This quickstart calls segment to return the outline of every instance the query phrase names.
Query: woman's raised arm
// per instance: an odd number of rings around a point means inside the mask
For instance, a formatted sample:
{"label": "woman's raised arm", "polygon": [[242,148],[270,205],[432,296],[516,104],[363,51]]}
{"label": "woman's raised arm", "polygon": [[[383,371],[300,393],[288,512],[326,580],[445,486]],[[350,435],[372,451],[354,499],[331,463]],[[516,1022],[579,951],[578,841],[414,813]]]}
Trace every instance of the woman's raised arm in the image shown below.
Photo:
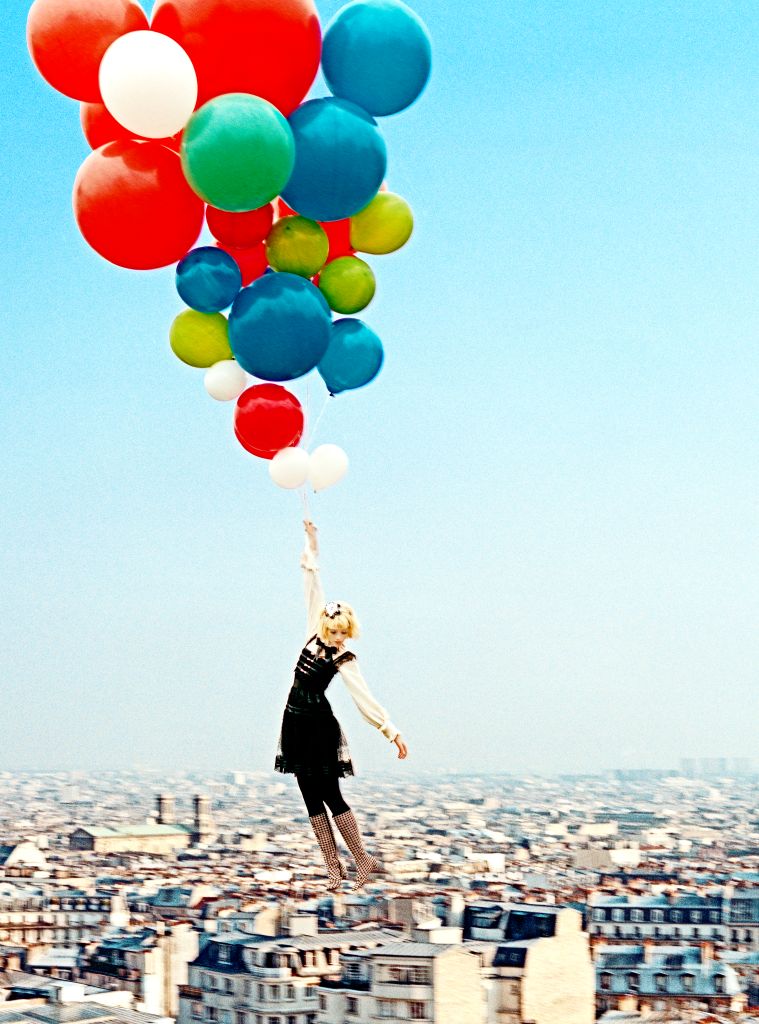
{"label": "woman's raised arm", "polygon": [[317,528],[310,520],[306,520],[304,524],[306,532],[306,541],[300,564],[303,571],[304,586],[307,615],[307,635],[308,639],[317,633],[321,614],[326,604],[319,574]]}

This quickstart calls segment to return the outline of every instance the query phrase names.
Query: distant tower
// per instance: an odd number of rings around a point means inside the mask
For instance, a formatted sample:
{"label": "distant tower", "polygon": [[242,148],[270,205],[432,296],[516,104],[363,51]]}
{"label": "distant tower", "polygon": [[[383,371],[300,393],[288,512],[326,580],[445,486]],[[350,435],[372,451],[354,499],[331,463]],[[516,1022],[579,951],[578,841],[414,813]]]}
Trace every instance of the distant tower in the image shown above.
{"label": "distant tower", "polygon": [[172,795],[164,794],[157,795],[157,824],[175,824],[175,800]]}
{"label": "distant tower", "polygon": [[207,796],[196,795],[193,802],[194,806],[194,825],[192,839],[193,845],[198,845],[212,840],[216,834],[211,813],[211,799]]}

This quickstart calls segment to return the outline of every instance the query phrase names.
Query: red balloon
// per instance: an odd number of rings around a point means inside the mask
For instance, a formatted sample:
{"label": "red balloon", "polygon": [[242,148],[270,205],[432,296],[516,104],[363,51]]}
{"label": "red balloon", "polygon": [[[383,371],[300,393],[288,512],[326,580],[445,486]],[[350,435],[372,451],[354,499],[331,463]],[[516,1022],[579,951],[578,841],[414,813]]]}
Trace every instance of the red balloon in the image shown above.
{"label": "red balloon", "polygon": [[219,210],[210,206],[206,210],[206,218],[209,229],[214,237],[225,246],[244,249],[256,246],[266,238],[273,224],[274,206],[270,203],[258,209],[249,212],[233,213]]}
{"label": "red balloon", "polygon": [[251,93],[269,101],[287,116],[302,102],[315,78],[321,55],[321,32],[315,3],[311,0],[158,0],[153,13],[151,28],[175,39],[188,53],[196,70],[199,86],[198,106],[221,94],[237,92]]}
{"label": "red balloon", "polygon": [[352,247],[350,241],[350,219],[329,222],[320,222],[322,227],[329,239],[329,249],[327,263],[344,256],[355,255],[355,251]]}
{"label": "red balloon", "polygon": [[203,226],[204,204],[185,181],[178,155],[157,142],[118,140],[92,152],[79,170],[74,184],[73,205],[78,226],[89,245],[108,261],[125,268],[144,270],[166,266],[180,261],[193,246]]}
{"label": "red balloon", "polygon": [[243,286],[247,286],[254,280],[262,276],[269,266],[264,243],[260,243],[252,248],[245,249],[230,247],[217,242],[216,247],[225,251],[237,262],[241,272]]}
{"label": "red balloon", "polygon": [[148,29],[148,19],[137,0],[35,0],[30,10],[27,22],[27,41],[30,53],[38,70],[48,83],[67,96],[82,101],[94,102],[101,100],[98,77],[100,63],[108,47],[118,38],[128,32]]}
{"label": "red balloon", "polygon": [[[81,103],[80,118],[83,132],[88,143],[94,150],[110,142],[122,139],[140,139],[140,136],[136,136],[114,119],[105,106],[101,103]],[[181,143],[182,131],[177,136],[159,140],[145,140],[148,141],[157,141],[178,153]]]}
{"label": "red balloon", "polygon": [[303,411],[298,399],[281,385],[270,383],[265,383],[252,386],[243,392],[238,399],[234,415],[234,428],[237,439],[247,451],[261,458],[271,459],[283,448],[297,445],[302,436],[304,425]]}
{"label": "red balloon", "polygon": [[298,216],[297,212],[293,209],[280,197],[276,201],[276,214],[278,220],[288,216]]}

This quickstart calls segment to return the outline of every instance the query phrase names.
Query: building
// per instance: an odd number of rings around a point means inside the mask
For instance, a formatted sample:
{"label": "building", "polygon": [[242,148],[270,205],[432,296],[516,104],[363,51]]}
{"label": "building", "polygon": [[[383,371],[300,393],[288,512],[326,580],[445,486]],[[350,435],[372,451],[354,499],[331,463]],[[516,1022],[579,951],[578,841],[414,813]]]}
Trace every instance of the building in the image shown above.
{"label": "building", "polygon": [[144,1012],[175,1017],[178,1010],[178,987],[188,981],[188,964],[197,958],[199,946],[199,934],[189,922],[177,923],[170,926],[159,923],[136,931],[119,930],[106,936],[98,945],[83,956],[77,978],[87,984],[106,989],[118,988],[134,994],[136,1008]]}
{"label": "building", "polygon": [[0,893],[0,944],[12,944],[29,950],[41,946],[59,946],[70,947],[99,938],[105,928],[127,924],[128,914],[123,898],[119,896],[87,894],[76,890],[64,890],[44,895],[41,890],[6,886]]}
{"label": "building", "polygon": [[33,843],[28,841],[18,843],[14,845],[0,845],[0,872],[8,876],[31,874],[39,870],[44,870],[47,866],[47,859],[44,853]]}
{"label": "building", "polygon": [[194,799],[194,819],[191,825],[176,824],[175,819],[174,798],[162,793],[157,798],[157,809],[156,820],[140,824],[124,826],[84,826],[77,829],[70,835],[69,844],[71,850],[98,852],[102,854],[127,852],[169,855],[177,851],[212,842],[216,834],[211,813],[210,798],[198,795]]}
{"label": "building", "polygon": [[319,988],[319,1024],[342,1024],[346,1019],[358,1022],[423,1020],[443,1024],[485,1024],[487,1017],[486,991],[482,981],[479,957],[465,946],[458,944],[395,941],[372,949],[342,954],[342,974],[338,980],[324,979]]}
{"label": "building", "polygon": [[733,950],[759,950],[759,888],[739,888],[728,886],[705,895],[689,894],[668,897],[664,894],[639,896],[623,895],[596,895],[588,905],[590,934],[608,943],[615,941],[627,942],[649,938],[667,944],[688,944],[710,941]]}
{"label": "building", "polygon": [[600,1013],[612,1010],[643,1011],[661,1011],[704,1007],[713,1012],[742,1012],[748,1004],[747,996],[742,992],[739,976],[730,965],[714,959],[710,943],[702,943],[700,947],[659,947],[648,941],[642,945],[609,947],[599,950],[596,961],[597,1005]]}

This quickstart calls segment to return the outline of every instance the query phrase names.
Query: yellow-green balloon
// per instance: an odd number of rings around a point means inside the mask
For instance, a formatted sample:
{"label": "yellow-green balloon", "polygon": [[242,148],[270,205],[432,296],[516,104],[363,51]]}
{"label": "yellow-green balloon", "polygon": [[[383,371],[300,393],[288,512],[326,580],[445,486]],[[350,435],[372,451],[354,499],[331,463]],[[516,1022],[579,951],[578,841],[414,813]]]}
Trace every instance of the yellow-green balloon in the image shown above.
{"label": "yellow-green balloon", "polygon": [[352,314],[364,309],[374,297],[376,287],[375,276],[370,266],[364,261],[354,256],[347,256],[336,259],[325,266],[319,277],[319,287],[333,311],[344,314]]}
{"label": "yellow-green balloon", "polygon": [[178,315],[171,326],[170,335],[171,348],[180,360],[193,367],[206,368],[220,361],[234,359],[229,343],[227,318],[221,313],[203,313],[189,308]]}
{"label": "yellow-green balloon", "polygon": [[276,271],[290,273],[309,278],[313,277],[325,264],[329,251],[329,240],[323,228],[315,221],[299,216],[286,216],[275,222],[266,240],[266,253],[269,264]]}
{"label": "yellow-green balloon", "polygon": [[410,207],[404,199],[398,195],[390,192],[379,192],[369,204],[350,219],[350,238],[352,247],[357,251],[378,255],[391,253],[402,247],[408,240],[413,230],[413,215]]}

